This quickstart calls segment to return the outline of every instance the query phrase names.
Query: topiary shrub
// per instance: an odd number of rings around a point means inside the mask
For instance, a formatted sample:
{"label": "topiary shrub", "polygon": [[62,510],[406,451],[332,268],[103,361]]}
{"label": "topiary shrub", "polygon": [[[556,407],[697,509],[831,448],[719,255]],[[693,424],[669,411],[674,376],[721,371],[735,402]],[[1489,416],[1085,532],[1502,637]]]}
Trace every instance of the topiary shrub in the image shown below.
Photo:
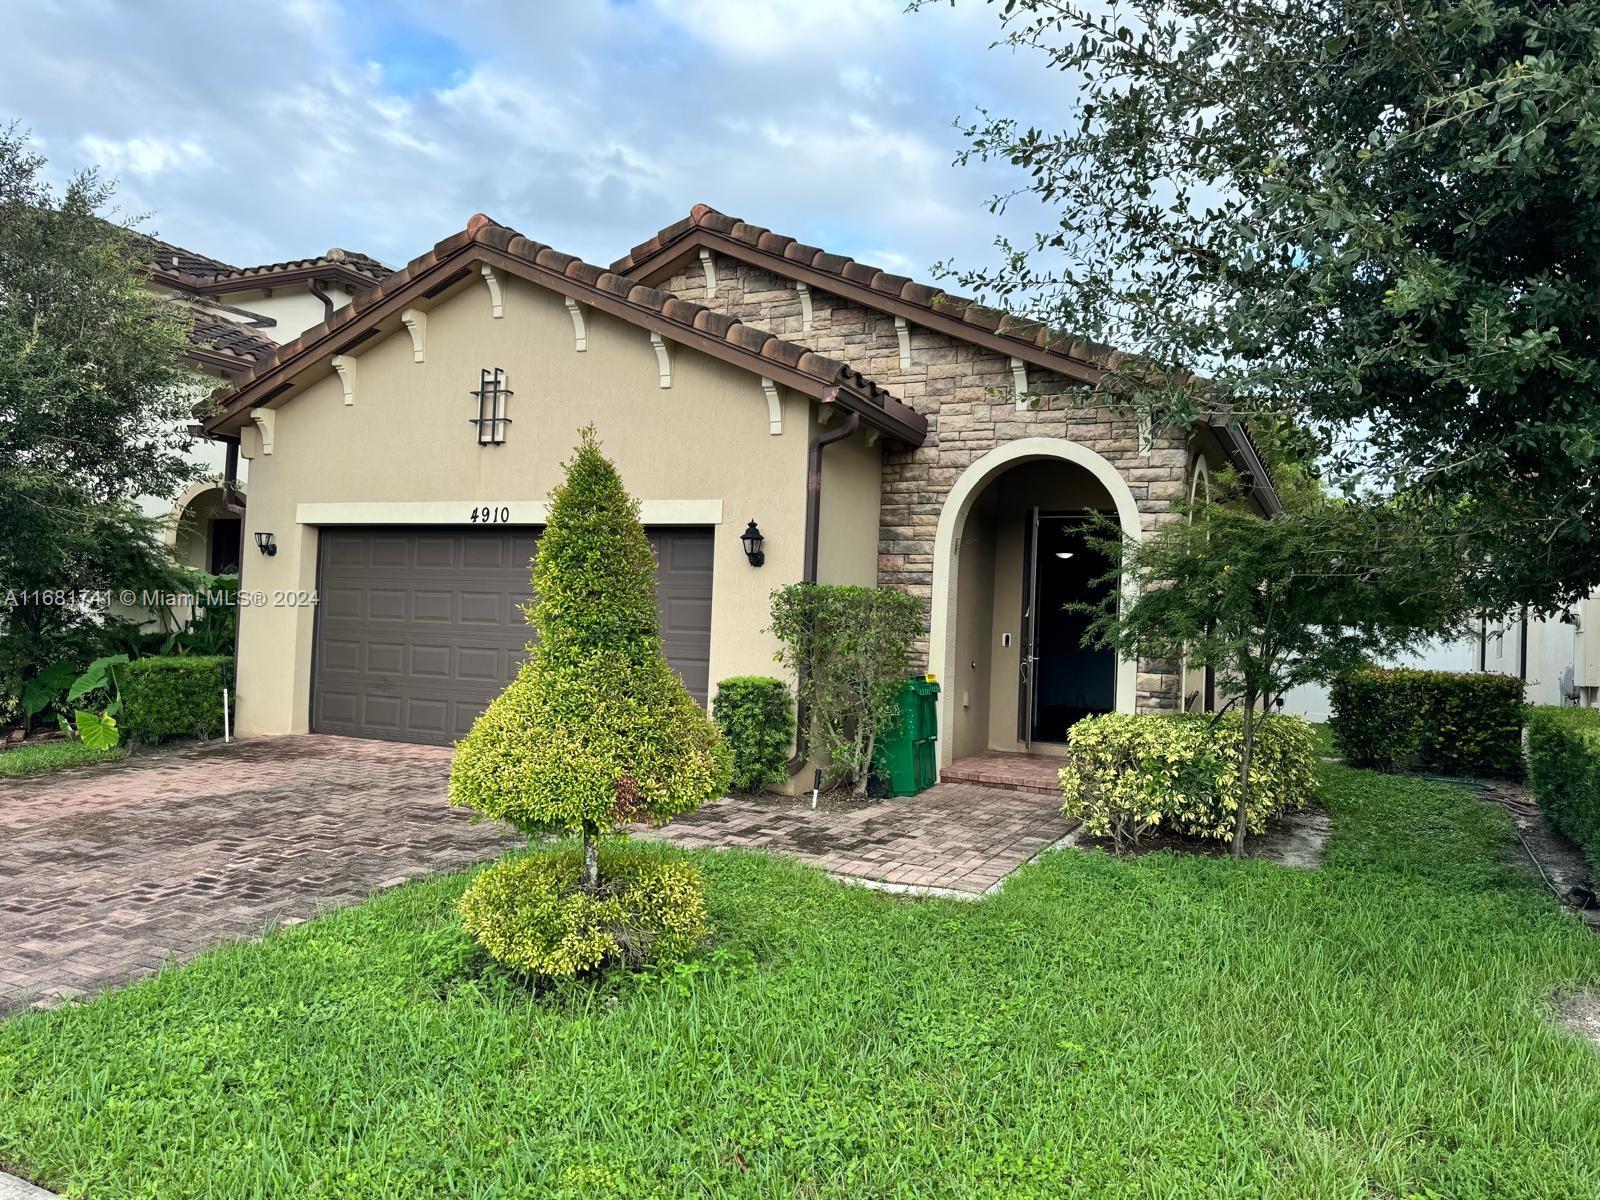
{"label": "topiary shrub", "polygon": [[733,757],[731,785],[737,791],[753,792],[784,782],[789,776],[787,764],[795,732],[793,701],[789,688],[780,680],[762,676],[737,676],[722,680],[718,685],[712,707],[713,716]]}
{"label": "topiary shrub", "polygon": [[1522,771],[1521,731],[1526,709],[1523,681],[1515,677],[1488,673],[1461,673],[1395,668],[1366,667],[1336,678],[1331,689],[1332,713],[1329,722],[1335,741],[1349,765],[1390,771],[1417,766],[1446,774],[1516,776]]}
{"label": "topiary shrub", "polygon": [[671,962],[692,951],[708,934],[700,871],[689,863],[606,848],[600,855],[602,886],[594,894],[578,887],[583,858],[577,850],[505,860],[482,871],[459,900],[464,926],[493,958],[542,980],[568,978],[612,964],[638,966],[648,962]]}
{"label": "topiary shrub", "polygon": [[[1120,854],[1148,833],[1159,830],[1189,837],[1229,840],[1234,836],[1240,793],[1240,758],[1243,746],[1243,716],[1235,710],[1215,719],[1207,715],[1105,714],[1074,723],[1068,735],[1069,755],[1059,777],[1064,798],[1063,815],[1081,820],[1089,835],[1109,839]],[[1262,714],[1255,725],[1250,802],[1245,812],[1247,830],[1259,834],[1273,815],[1300,810],[1315,796],[1315,736],[1308,723],[1297,717]]]}
{"label": "topiary shrub", "polygon": [[655,599],[655,562],[632,500],[589,428],[567,468],[565,480],[552,491],[549,517],[533,565],[534,598],[526,613],[538,636],[518,677],[489,706],[457,748],[450,781],[450,801],[512,824],[529,836],[563,832],[581,837],[583,850],[577,885],[593,901],[604,896],[599,844],[637,820],[664,822],[726,791],[732,762],[716,728],[690,695],[663,655]]}
{"label": "topiary shrub", "polygon": [[1600,871],[1600,710],[1572,708],[1534,708],[1529,716],[1528,769],[1530,788],[1541,810],[1561,833],[1582,848],[1596,871]]}
{"label": "topiary shrub", "polygon": [[222,692],[232,684],[233,659],[223,656],[142,657],[115,667],[122,705],[119,718],[123,734],[138,742],[155,743],[172,736],[214,736],[222,734],[224,715]]}

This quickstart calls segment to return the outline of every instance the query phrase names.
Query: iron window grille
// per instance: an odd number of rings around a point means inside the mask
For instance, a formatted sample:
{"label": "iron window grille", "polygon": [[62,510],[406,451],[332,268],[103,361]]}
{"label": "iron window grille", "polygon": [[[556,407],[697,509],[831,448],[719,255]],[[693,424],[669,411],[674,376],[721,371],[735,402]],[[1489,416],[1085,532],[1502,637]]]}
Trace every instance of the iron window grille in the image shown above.
{"label": "iron window grille", "polygon": [[482,446],[504,444],[506,427],[512,420],[505,415],[507,399],[512,393],[505,385],[504,371],[500,368],[483,368],[480,374],[480,388],[470,393],[478,399],[478,416],[470,420],[477,428],[477,442]]}

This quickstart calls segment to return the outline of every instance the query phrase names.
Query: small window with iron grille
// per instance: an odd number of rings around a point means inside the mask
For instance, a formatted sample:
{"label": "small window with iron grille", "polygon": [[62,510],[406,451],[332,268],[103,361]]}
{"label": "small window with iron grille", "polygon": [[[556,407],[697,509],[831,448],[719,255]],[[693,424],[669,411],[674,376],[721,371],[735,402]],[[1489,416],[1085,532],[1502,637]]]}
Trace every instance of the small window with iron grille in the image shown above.
{"label": "small window with iron grille", "polygon": [[512,420],[506,416],[506,400],[512,393],[505,385],[505,374],[501,368],[483,368],[480,377],[480,388],[470,393],[478,399],[478,416],[470,421],[477,426],[477,440],[480,445],[499,445],[505,442],[505,428]]}

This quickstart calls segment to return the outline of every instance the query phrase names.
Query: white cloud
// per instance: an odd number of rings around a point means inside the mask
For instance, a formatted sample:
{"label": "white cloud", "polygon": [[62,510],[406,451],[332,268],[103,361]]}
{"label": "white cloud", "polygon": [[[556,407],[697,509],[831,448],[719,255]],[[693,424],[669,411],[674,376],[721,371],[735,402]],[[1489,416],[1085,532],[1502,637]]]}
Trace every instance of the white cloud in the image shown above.
{"label": "white cloud", "polygon": [[[1047,121],[1067,84],[1022,57],[988,50],[997,28],[985,5],[905,14],[901,0],[778,0],[771,4],[652,0],[629,4],[527,5],[501,0],[449,7],[418,0],[348,8],[333,0],[294,0],[269,22],[253,6],[151,1],[63,12],[16,5],[0,56],[0,121],[14,116],[55,149],[53,172],[99,164],[120,178],[124,210],[151,213],[162,236],[232,262],[273,261],[342,244],[399,265],[483,210],[536,238],[604,264],[702,201],[812,243],[923,278],[935,260],[987,258],[997,225],[982,203],[1009,180],[998,170],[952,167],[960,139],[950,123],[979,103]],[[171,67],[173,45],[185,46],[182,70]]]}
{"label": "white cloud", "polygon": [[209,164],[210,158],[202,146],[189,139],[177,140],[153,136],[136,136],[123,142],[86,134],[78,140],[78,148],[85,158],[114,174],[130,173],[145,180],[170,171],[194,171]]}

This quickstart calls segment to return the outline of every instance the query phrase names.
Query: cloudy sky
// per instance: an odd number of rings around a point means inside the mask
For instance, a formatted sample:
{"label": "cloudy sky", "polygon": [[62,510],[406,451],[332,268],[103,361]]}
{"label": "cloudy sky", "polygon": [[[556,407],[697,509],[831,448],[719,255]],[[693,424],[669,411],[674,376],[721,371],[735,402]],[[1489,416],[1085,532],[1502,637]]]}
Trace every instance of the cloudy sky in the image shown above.
{"label": "cloudy sky", "polygon": [[[1060,114],[1066,83],[1035,60],[990,47],[1000,29],[992,6],[964,1],[907,14],[902,0],[456,0],[278,0],[0,0],[0,121],[20,121],[49,160],[52,178],[95,164],[117,179],[124,209],[151,216],[146,228],[188,248],[238,264],[286,259],[342,245],[399,265],[482,210],[537,239],[605,264],[700,202],[815,244],[923,278],[940,259],[988,260],[999,223],[983,202],[1015,180],[999,170],[951,165],[962,141],[951,123],[982,106],[1047,122]],[[1012,232],[1032,228],[1034,212],[1008,217]]]}

